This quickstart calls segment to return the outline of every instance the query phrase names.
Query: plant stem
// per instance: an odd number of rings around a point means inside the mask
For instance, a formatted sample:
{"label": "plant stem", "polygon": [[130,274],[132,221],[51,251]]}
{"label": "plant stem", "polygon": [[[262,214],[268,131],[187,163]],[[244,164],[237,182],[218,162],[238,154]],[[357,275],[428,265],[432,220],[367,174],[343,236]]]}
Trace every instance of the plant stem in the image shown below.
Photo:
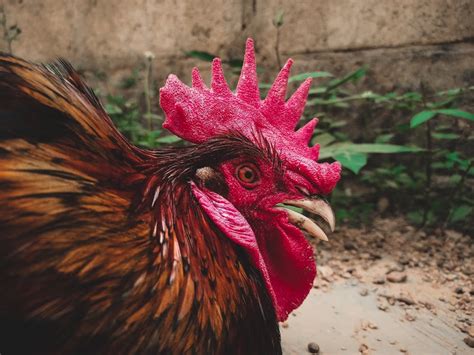
{"label": "plant stem", "polygon": [[5,9],[3,5],[0,5],[0,22],[3,29],[3,37],[7,44],[8,50],[9,53],[12,54],[12,42],[16,40],[20,34],[21,30],[16,24],[9,27],[8,28],[7,21],[7,15]]}
{"label": "plant stem", "polygon": [[318,99],[309,100],[306,105],[316,105],[314,104],[321,105],[331,105],[345,102],[361,100],[369,100],[369,98],[368,98],[361,94],[362,95],[353,95],[342,98],[332,99],[328,100]]}
{"label": "plant stem", "polygon": [[282,63],[281,60],[280,51],[279,46],[280,48],[280,26],[276,26],[276,38],[275,47],[275,51],[277,62],[279,69],[283,68],[282,67]]}
{"label": "plant stem", "polygon": [[10,38],[8,31],[7,22],[7,18],[5,10],[3,5],[0,5],[0,22],[2,26],[3,32],[3,37],[7,44],[8,49],[8,53],[11,54],[12,52],[12,44],[11,46],[12,41]]}
{"label": "plant stem", "polygon": [[[432,157],[433,153],[432,142],[432,131],[431,120],[427,121],[425,134],[426,140],[426,147],[425,172],[426,179],[424,199],[424,208],[422,221],[421,226],[425,225],[427,221],[429,209],[430,207],[429,198],[431,190],[432,180]],[[427,109],[426,96],[426,92],[425,87],[423,83],[421,83],[420,86],[422,96],[422,100],[424,109]]]}
{"label": "plant stem", "polygon": [[150,84],[151,80],[152,64],[152,58],[148,57],[146,61],[146,71],[144,81],[144,89],[146,108],[146,116],[148,124],[148,128],[151,132],[153,130],[152,113],[152,100]]}

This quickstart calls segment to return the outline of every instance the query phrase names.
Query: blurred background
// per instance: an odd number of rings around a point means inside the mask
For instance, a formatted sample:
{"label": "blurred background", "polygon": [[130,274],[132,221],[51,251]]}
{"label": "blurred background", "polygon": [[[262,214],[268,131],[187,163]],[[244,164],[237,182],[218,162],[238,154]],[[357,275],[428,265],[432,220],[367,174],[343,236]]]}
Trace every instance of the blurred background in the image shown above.
{"label": "blurred background", "polygon": [[[289,56],[295,60],[291,80],[291,92],[307,77],[314,78],[302,124],[314,116],[321,119],[312,142],[321,144],[321,160],[339,160],[344,167],[342,180],[330,198],[341,227],[330,246],[319,246],[320,279],[315,286],[325,310],[303,306],[306,317],[298,317],[282,328],[287,354],[304,349],[298,342],[314,340],[312,312],[318,313],[322,333],[330,328],[342,335],[352,332],[352,326],[368,314],[378,319],[379,326],[366,322],[354,336],[341,339],[327,337],[318,344],[337,353],[353,346],[363,354],[385,342],[385,352],[411,349],[417,353],[446,353],[453,350],[462,353],[468,349],[461,340],[474,346],[474,329],[472,323],[473,265],[474,139],[474,0],[331,0],[297,1],[263,0],[222,1],[128,0],[0,0],[0,49],[35,62],[48,62],[60,56],[70,61],[92,86],[119,129],[137,145],[153,148],[169,144],[185,144],[161,129],[163,117],[157,94],[169,73],[177,74],[184,82],[190,83],[192,67],[197,66],[209,81],[211,60],[217,55],[223,59],[228,83],[234,88],[240,71],[246,37],[252,37],[255,41],[262,98],[279,70]],[[356,304],[359,312],[339,323],[332,324],[334,304],[350,313],[348,300],[373,294],[372,302]],[[390,329],[384,336],[360,337],[364,332],[385,329]],[[401,306],[394,319],[375,313]],[[419,319],[418,333],[399,321],[408,323]],[[364,284],[357,289],[348,289],[337,280],[350,280],[350,286]],[[383,294],[373,290],[374,284],[385,289]],[[336,283],[329,299],[323,295]],[[439,334],[431,333],[434,326],[440,329]],[[411,314],[421,308],[425,313]],[[417,295],[429,295],[424,301]],[[440,321],[433,326],[433,316]],[[393,342],[392,334],[400,340]]]}

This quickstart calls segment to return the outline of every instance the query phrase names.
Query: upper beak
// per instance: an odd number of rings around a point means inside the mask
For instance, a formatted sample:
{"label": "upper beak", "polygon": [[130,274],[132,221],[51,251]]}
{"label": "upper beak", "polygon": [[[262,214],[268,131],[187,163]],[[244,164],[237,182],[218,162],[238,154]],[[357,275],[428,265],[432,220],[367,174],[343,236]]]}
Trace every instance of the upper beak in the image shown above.
{"label": "upper beak", "polygon": [[[310,213],[318,216],[331,232],[333,232],[335,228],[335,217],[331,208],[327,202],[319,198],[305,198],[300,200],[287,200],[283,201],[283,204],[298,207],[303,209]],[[290,222],[309,234],[312,237],[326,241],[328,240],[326,233],[321,226],[311,219],[295,211],[288,209],[284,209],[288,214],[288,218]]]}

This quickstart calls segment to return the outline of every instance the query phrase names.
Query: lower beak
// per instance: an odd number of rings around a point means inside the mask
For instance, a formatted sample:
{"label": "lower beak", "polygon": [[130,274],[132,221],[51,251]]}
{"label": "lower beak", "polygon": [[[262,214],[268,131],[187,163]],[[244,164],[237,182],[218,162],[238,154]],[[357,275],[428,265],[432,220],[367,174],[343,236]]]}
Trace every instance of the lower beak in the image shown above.
{"label": "lower beak", "polygon": [[283,204],[298,207],[312,214],[317,216],[317,221],[295,211],[289,209],[285,209],[288,215],[289,222],[306,232],[310,236],[321,240],[328,241],[328,238],[324,229],[328,229],[329,231],[333,232],[335,228],[335,217],[331,208],[327,202],[319,198],[306,198],[299,200],[289,200],[283,201]]}

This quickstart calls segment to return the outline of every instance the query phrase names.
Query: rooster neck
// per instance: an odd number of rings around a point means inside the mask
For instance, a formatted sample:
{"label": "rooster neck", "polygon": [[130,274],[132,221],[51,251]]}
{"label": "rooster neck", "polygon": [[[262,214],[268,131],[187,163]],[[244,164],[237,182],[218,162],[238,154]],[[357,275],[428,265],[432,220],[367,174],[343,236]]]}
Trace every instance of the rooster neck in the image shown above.
{"label": "rooster neck", "polygon": [[[226,237],[211,221],[192,194],[189,178],[186,174],[190,170],[188,161],[171,162],[159,152],[154,155],[159,162],[153,174],[147,178],[141,199],[140,211],[146,210],[143,205],[148,206],[149,218],[150,259],[155,268],[147,272],[145,282],[149,282],[149,288],[159,294],[160,299],[154,310],[154,316],[179,334],[186,328],[188,332],[204,335],[202,339],[195,339],[193,349],[201,349],[203,353],[271,353],[277,354],[281,351],[278,325],[272,303],[259,272],[254,268],[245,252]],[[240,348],[236,352],[235,345]],[[184,346],[182,352],[187,350]]]}

